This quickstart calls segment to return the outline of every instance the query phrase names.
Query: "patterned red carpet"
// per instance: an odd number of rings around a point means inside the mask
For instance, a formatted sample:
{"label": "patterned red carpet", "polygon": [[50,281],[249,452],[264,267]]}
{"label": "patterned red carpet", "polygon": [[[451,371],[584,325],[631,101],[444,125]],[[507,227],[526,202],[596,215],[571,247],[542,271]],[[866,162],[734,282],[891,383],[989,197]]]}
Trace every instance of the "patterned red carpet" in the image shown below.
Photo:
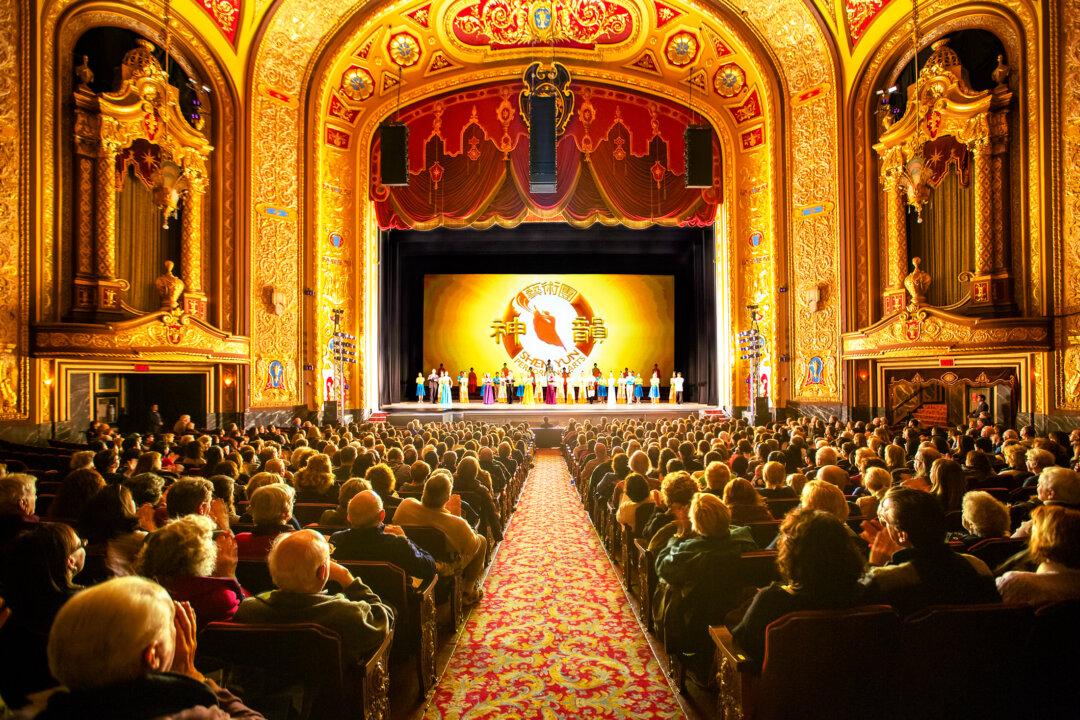
{"label": "patterned red carpet", "polygon": [[679,718],[681,711],[659,665],[649,647],[571,484],[566,466],[558,451],[540,451],[510,528],[487,579],[484,599],[472,614],[447,669],[435,691],[425,717],[477,720],[484,718],[519,718],[553,720],[567,718]]}

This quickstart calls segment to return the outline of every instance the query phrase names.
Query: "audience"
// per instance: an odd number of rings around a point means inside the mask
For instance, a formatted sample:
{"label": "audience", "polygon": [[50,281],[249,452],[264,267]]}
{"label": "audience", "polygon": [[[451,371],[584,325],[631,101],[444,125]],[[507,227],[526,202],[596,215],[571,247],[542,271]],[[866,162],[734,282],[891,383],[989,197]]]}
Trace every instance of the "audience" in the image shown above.
{"label": "audience", "polygon": [[1029,552],[1030,559],[1038,566],[1034,572],[1008,571],[997,579],[997,588],[1005,602],[1022,603],[1040,605],[1059,601],[1080,599],[1080,511],[1061,506],[1047,504],[1033,510],[1030,529]]}
{"label": "audience", "polygon": [[616,519],[619,523],[629,526],[632,532],[636,535],[639,529],[637,524],[638,514],[638,509],[643,506],[656,506],[650,490],[648,482],[644,475],[637,473],[630,473],[626,478],[623,496],[617,511]]}
{"label": "audience", "polygon": [[255,528],[249,532],[242,532],[236,535],[237,559],[243,561],[254,561],[265,560],[273,541],[279,534],[291,532],[296,529],[292,523],[295,491],[289,486],[282,483],[271,483],[257,489],[251,496],[248,509]]}
{"label": "audience", "polygon": [[371,489],[370,485],[366,480],[359,478],[349,478],[340,486],[338,494],[338,507],[325,510],[319,520],[319,525],[330,527],[344,527],[348,525],[348,506],[353,497],[360,492]]}
{"label": "audience", "polygon": [[761,496],[749,481],[741,478],[737,478],[728,483],[724,490],[723,502],[729,510],[732,524],[743,525],[754,522],[769,521],[773,518]]}
{"label": "audience", "polygon": [[[379,646],[392,629],[394,618],[392,609],[387,606],[362,582],[341,565],[331,560],[329,542],[315,530],[306,529],[276,537],[268,555],[269,570],[276,589],[244,600],[236,611],[233,621],[241,623],[314,623],[333,631],[341,638],[343,654],[351,663],[359,662]],[[341,589],[337,592],[324,592],[328,582],[333,582]]]}
{"label": "audience", "polygon": [[372,490],[362,490],[351,499],[348,506],[348,529],[332,534],[330,541],[334,548],[334,559],[341,561],[374,561],[391,563],[403,569],[410,575],[425,581],[432,579],[436,573],[436,562],[430,555],[416,546],[404,533],[400,527],[384,525],[386,515],[381,497]]}
{"label": "audience", "polygon": [[22,532],[31,529],[40,523],[35,511],[36,501],[36,477],[22,473],[12,473],[0,476],[0,550]]}

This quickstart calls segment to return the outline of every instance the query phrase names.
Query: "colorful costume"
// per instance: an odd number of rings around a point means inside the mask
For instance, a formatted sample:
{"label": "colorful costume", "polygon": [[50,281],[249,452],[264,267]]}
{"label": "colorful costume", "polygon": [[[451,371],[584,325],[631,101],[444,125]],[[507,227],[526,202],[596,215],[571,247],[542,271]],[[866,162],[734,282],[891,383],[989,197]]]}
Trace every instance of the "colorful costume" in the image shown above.
{"label": "colorful costume", "polygon": [[452,386],[451,377],[445,373],[439,378],[440,394],[439,403],[445,406],[449,406],[453,403],[451,386]]}
{"label": "colorful costume", "polygon": [[483,380],[482,393],[482,398],[483,404],[487,405],[494,404],[495,400],[493,386],[491,376],[485,373]]}
{"label": "colorful costume", "polygon": [[650,380],[650,385],[649,396],[652,403],[659,403],[660,395],[660,379],[657,373],[654,372]]}
{"label": "colorful costume", "polygon": [[418,403],[422,403],[425,399],[426,389],[425,379],[421,371],[416,378],[416,394]]}
{"label": "colorful costume", "polygon": [[459,389],[459,402],[467,404],[469,400],[467,381],[467,377],[464,372],[461,372],[458,377]]}
{"label": "colorful costume", "polygon": [[534,396],[534,378],[531,373],[524,381],[523,392],[523,404],[528,405],[533,405],[535,401]]}
{"label": "colorful costume", "polygon": [[609,374],[607,388],[607,399],[608,405],[613,406],[617,404],[618,397],[617,392],[617,382],[615,376]]}

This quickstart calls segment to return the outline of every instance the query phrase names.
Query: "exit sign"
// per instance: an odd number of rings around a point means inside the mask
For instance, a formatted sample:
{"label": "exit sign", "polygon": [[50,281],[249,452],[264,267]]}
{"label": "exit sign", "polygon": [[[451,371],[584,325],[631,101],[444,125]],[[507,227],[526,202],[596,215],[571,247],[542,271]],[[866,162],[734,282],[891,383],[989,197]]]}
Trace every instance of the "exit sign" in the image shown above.
{"label": "exit sign", "polygon": [[146,364],[135,364],[134,367],[134,371],[139,372],[147,372],[150,370],[150,366]]}
{"label": "exit sign", "polygon": [[955,364],[955,360],[950,358],[943,358],[939,360],[939,367],[953,367]]}

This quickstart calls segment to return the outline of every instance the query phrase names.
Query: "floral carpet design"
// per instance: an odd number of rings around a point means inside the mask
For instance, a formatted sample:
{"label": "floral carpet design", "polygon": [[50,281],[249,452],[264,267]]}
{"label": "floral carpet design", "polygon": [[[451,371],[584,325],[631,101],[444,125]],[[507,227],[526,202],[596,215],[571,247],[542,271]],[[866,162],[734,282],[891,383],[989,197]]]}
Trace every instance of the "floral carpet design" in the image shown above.
{"label": "floral carpet design", "polygon": [[485,597],[470,617],[447,668],[433,696],[425,717],[470,720],[493,718],[521,718],[549,720],[568,718],[619,718],[652,719],[683,717],[662,669],[650,649],[574,489],[563,458],[554,450],[541,451],[485,585]]}

